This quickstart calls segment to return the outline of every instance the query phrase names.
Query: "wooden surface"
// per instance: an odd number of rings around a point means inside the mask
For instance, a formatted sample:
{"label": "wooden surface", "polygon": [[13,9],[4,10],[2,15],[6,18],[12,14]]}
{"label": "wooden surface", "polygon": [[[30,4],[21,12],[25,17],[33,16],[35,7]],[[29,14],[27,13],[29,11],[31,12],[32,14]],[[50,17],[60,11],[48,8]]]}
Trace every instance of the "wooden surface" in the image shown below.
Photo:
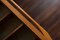
{"label": "wooden surface", "polygon": [[[0,21],[0,40],[36,40],[36,37],[39,39],[26,25],[23,25],[23,23],[5,5],[2,4],[0,5],[0,19],[3,18],[2,20]],[[3,17],[4,17],[4,18]],[[19,28],[20,28],[20,29]]]}
{"label": "wooden surface", "polygon": [[37,36],[25,25],[22,26],[22,27],[13,34],[8,38],[5,40],[35,40]]}
{"label": "wooden surface", "polygon": [[54,40],[60,40],[60,5],[59,0],[20,0],[16,1],[16,0],[15,1],[22,9],[23,7],[24,12],[25,11],[37,22],[48,32],[53,39]]}
{"label": "wooden surface", "polygon": [[[13,13],[23,22],[27,25],[27,27],[31,29],[37,36],[43,40],[45,40],[46,39],[39,30],[34,27],[36,26],[32,26],[34,25],[30,23],[18,10],[16,10],[7,0],[3,1],[5,0],[1,0]],[[13,12],[13,10],[14,10],[14,11]]]}
{"label": "wooden surface", "polygon": [[25,10],[23,11],[25,11],[34,19],[48,32],[54,40],[58,40],[57,39],[59,40],[60,38],[60,4],[59,0],[17,0],[19,1],[13,0],[21,7],[23,7],[21,8]]}

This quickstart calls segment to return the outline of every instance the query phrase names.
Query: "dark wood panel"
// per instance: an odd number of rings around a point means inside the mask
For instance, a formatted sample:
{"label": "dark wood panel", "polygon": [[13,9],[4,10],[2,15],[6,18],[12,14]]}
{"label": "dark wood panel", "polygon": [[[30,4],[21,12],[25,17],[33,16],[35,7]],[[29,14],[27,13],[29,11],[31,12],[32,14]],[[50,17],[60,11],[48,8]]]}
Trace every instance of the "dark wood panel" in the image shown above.
{"label": "dark wood panel", "polygon": [[5,40],[7,38],[20,28],[23,24],[15,15],[11,13],[10,15],[9,15],[0,22],[0,40]]}
{"label": "dark wood panel", "polygon": [[11,12],[4,4],[0,2],[0,22],[2,20],[10,14]]}
{"label": "dark wood panel", "polygon": [[38,40],[35,38],[39,38],[26,26],[27,25],[23,25],[22,27],[13,34],[8,38],[5,40]]}

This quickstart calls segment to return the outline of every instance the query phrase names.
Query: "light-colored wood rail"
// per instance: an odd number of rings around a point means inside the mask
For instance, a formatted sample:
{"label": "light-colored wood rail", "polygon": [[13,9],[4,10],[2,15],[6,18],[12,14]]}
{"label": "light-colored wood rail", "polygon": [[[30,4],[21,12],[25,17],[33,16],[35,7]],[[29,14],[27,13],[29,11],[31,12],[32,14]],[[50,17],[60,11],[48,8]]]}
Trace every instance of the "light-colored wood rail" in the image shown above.
{"label": "light-colored wood rail", "polygon": [[[1,0],[20,20],[23,21],[39,38],[43,40],[52,40],[50,36],[34,19],[30,17],[22,8],[19,7],[13,0],[10,1],[13,2],[22,12],[26,14],[26,16],[28,16],[38,27],[41,30],[41,32],[38,30],[18,11],[7,0]],[[41,32],[43,32],[41,33]],[[42,34],[42,33],[44,33]],[[43,34],[44,34],[44,35]]]}
{"label": "light-colored wood rail", "polygon": [[52,40],[49,34],[47,34],[49,33],[45,31],[34,19],[30,16],[20,7],[13,1],[15,0],[11,0],[11,2],[15,4],[15,6],[16,6],[27,16],[35,23],[44,35],[48,40]]}

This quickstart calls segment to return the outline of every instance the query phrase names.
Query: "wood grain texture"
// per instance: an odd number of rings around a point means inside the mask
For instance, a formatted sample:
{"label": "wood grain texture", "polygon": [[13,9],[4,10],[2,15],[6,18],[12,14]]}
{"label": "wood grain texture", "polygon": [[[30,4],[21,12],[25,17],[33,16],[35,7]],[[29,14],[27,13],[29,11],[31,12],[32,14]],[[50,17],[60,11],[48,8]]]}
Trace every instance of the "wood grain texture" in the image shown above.
{"label": "wood grain texture", "polygon": [[[39,36],[39,38],[41,38],[43,40],[47,39],[40,33],[41,32],[37,30],[26,18],[19,12],[6,0],[4,1],[5,0],[1,0],[13,13],[22,21],[28,26],[26,27],[29,27],[35,34]],[[14,10],[14,11],[13,12],[13,10]]]}
{"label": "wood grain texture", "polygon": [[56,39],[60,40],[60,4],[59,0],[20,0],[16,1],[16,0],[14,1],[21,7],[34,19],[42,26],[43,26],[44,29],[48,32],[49,32],[49,33],[54,40],[58,40]]}

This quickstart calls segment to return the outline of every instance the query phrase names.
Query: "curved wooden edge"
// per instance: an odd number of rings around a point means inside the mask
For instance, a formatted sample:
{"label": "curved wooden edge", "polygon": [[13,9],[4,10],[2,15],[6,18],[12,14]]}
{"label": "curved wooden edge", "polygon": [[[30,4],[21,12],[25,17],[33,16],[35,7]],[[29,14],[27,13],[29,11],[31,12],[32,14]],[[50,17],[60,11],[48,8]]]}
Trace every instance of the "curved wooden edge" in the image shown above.
{"label": "curved wooden edge", "polygon": [[41,32],[34,27],[22,14],[18,11],[6,0],[1,0],[13,13],[23,22],[27,25],[27,27],[31,29],[40,39],[45,40],[46,40],[46,39]]}
{"label": "curved wooden edge", "polygon": [[[22,8],[20,7],[13,0],[10,1],[13,2],[21,11],[25,13],[39,28],[42,31],[42,33],[40,32],[26,18],[24,18],[24,16],[20,13],[7,0],[1,0],[19,19],[22,20],[38,37],[41,38],[42,40],[45,40],[45,38],[47,38],[47,40],[52,40],[49,34],[48,34],[48,32],[47,32],[35,20],[33,20],[33,18],[30,17]],[[44,36],[42,35],[43,32]],[[14,11],[13,11],[14,10]],[[45,37],[44,37],[45,36]]]}
{"label": "curved wooden edge", "polygon": [[42,28],[42,26],[41,26],[30,16],[19,6],[13,1],[15,0],[11,0],[11,2],[13,2],[23,13],[24,11],[24,15],[25,13],[27,17],[28,16],[38,27],[44,35],[48,40],[52,40],[52,39],[47,31]]}

